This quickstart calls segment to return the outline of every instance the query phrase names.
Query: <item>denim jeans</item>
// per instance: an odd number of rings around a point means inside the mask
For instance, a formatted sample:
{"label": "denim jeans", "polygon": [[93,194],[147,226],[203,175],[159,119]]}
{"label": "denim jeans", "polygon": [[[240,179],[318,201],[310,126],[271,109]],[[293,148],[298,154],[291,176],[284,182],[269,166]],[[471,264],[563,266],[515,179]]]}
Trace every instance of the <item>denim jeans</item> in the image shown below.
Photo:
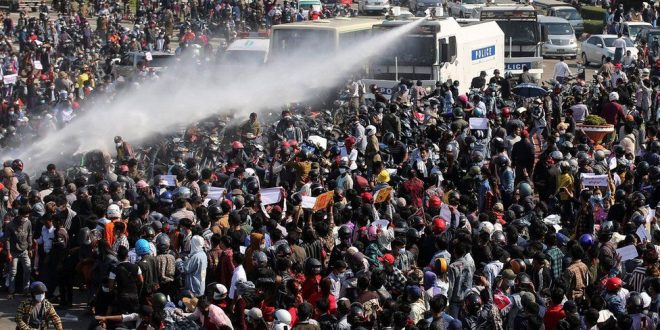
{"label": "denim jeans", "polygon": [[19,253],[12,253],[13,261],[12,259],[11,269],[9,277],[9,293],[14,294],[16,290],[16,278],[18,270],[20,264],[23,268],[22,277],[19,282],[19,284],[23,289],[28,288],[30,278],[31,270],[31,261],[28,254],[28,251],[24,251]]}

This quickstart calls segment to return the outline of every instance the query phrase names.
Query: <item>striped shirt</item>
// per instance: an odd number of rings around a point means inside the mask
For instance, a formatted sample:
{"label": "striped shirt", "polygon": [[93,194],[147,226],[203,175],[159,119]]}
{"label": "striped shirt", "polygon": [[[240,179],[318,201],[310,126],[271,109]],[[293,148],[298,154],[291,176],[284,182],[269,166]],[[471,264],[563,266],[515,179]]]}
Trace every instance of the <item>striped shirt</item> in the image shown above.
{"label": "striped shirt", "polygon": [[634,269],[630,276],[628,281],[627,281],[631,291],[642,292],[643,285],[646,279],[647,267],[643,266],[639,266]]}

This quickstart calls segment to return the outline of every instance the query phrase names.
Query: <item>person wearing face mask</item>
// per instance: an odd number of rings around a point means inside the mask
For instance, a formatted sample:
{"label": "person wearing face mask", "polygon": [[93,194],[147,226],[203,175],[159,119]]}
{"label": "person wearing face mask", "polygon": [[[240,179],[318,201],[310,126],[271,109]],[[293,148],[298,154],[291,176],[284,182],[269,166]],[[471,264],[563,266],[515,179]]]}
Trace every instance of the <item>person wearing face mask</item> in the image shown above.
{"label": "person wearing face mask", "polygon": [[191,248],[189,257],[184,261],[179,259],[176,263],[176,267],[184,278],[184,285],[185,289],[190,290],[194,295],[199,296],[204,294],[205,288],[205,283],[207,264],[207,256],[203,249],[204,243],[204,239],[200,236],[193,236],[191,240]]}
{"label": "person wearing face mask", "polygon": [[123,140],[121,136],[115,136],[114,140],[117,153],[117,158],[118,162],[128,161],[129,159],[134,158],[135,158],[135,154],[131,145],[124,141]]}
{"label": "person wearing face mask", "polygon": [[17,329],[45,329],[51,327],[53,327],[58,330],[62,330],[63,328],[61,320],[52,304],[45,298],[47,290],[46,284],[38,281],[32,283],[29,289],[30,293],[30,297],[22,302],[18,307],[16,317]]}
{"label": "person wearing face mask", "polygon": [[338,188],[342,188],[345,191],[353,189],[353,180],[350,174],[349,166],[347,161],[343,160],[340,163],[338,171],[340,176],[337,178],[336,185]]}

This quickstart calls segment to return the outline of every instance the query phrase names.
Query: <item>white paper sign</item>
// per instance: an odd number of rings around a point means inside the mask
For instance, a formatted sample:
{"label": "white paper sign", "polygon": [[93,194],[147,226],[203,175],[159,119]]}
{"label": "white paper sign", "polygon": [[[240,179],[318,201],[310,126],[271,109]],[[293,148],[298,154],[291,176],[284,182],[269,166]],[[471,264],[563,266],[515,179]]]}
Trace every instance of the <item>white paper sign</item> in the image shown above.
{"label": "white paper sign", "polygon": [[486,118],[476,118],[472,117],[474,118],[469,118],[469,125],[470,129],[476,129],[483,130],[488,129],[488,119]]}
{"label": "white paper sign", "polygon": [[220,200],[223,196],[225,192],[225,188],[215,187],[209,187],[208,195],[208,199],[209,198],[213,200]]}
{"label": "white paper sign", "polygon": [[621,261],[624,261],[633,259],[637,257],[638,255],[637,251],[634,245],[630,245],[617,249],[616,250],[617,254],[621,257]]}
{"label": "white paper sign", "polygon": [[15,84],[17,80],[18,75],[16,74],[12,74],[10,75],[5,75],[3,76],[3,80],[4,84]]}
{"label": "white paper sign", "polygon": [[161,180],[165,180],[166,181],[168,186],[175,186],[176,184],[176,176],[174,175],[161,175]]}
{"label": "white paper sign", "polygon": [[302,208],[308,209],[312,209],[314,206],[316,202],[316,198],[314,197],[306,196],[302,196],[302,202],[301,204]]}
{"label": "white paper sign", "polygon": [[239,250],[241,254],[245,254],[246,249],[248,248],[244,246],[239,246]]}
{"label": "white paper sign", "polygon": [[379,225],[382,229],[386,229],[389,225],[389,221],[388,220],[380,219],[381,220],[377,220],[373,221],[371,225],[377,228]]}
{"label": "white paper sign", "polygon": [[324,138],[319,136],[313,135],[312,135],[308,137],[308,139],[309,141],[315,144],[320,148],[324,150],[328,149],[327,148],[327,139]]}
{"label": "white paper sign", "polygon": [[276,187],[272,188],[265,188],[260,190],[261,200],[261,204],[264,205],[268,205],[277,203],[281,201],[282,199],[282,192],[281,194],[282,188],[280,187]]}
{"label": "white paper sign", "polygon": [[597,186],[599,187],[608,186],[608,176],[606,175],[596,175],[592,173],[582,173],[581,176],[581,181],[584,186]]}
{"label": "white paper sign", "polygon": [[152,61],[153,59],[151,52],[146,52],[145,55],[145,59],[148,61]]}
{"label": "white paper sign", "polygon": [[34,68],[38,70],[43,70],[43,67],[40,61],[33,61]]}
{"label": "white paper sign", "polygon": [[644,242],[649,241],[649,236],[644,225],[640,225],[637,229],[636,233],[637,235],[643,243]]}

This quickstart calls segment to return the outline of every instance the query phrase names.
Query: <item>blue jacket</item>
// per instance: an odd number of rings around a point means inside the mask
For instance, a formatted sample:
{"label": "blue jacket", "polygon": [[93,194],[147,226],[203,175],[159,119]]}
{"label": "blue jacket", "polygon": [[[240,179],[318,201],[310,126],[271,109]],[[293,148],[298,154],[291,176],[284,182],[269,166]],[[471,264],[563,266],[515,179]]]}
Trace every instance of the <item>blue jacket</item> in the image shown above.
{"label": "blue jacket", "polygon": [[184,283],[185,289],[189,290],[196,296],[200,296],[204,294],[207,263],[207,257],[203,249],[204,243],[204,239],[200,236],[194,236],[191,241],[191,251],[189,257],[184,261],[180,261],[176,264],[178,269],[184,277]]}

